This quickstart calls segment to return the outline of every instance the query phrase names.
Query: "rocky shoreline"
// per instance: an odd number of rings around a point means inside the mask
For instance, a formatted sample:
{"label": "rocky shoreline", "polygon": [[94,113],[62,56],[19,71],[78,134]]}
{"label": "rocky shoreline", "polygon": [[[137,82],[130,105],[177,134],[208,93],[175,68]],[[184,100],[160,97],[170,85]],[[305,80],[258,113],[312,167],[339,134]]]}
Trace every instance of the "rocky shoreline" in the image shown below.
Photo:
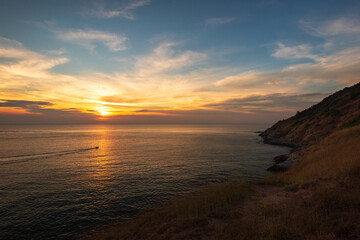
{"label": "rocky shoreline", "polygon": [[311,142],[307,141],[302,141],[290,135],[284,133],[280,130],[273,127],[284,122],[280,121],[272,127],[263,132],[258,132],[260,137],[261,137],[264,144],[276,145],[290,147],[291,149],[290,153],[276,156],[273,159],[274,164],[267,169],[267,171],[274,172],[281,172],[286,170],[292,166],[293,164],[304,156],[308,149],[312,144]]}
{"label": "rocky shoreline", "polygon": [[273,145],[277,145],[290,147],[292,148],[289,154],[284,154],[276,156],[273,159],[274,164],[268,168],[267,167],[267,171],[274,172],[281,172],[286,170],[291,167],[294,163],[302,157],[306,151],[304,146],[298,146],[294,144],[289,144],[286,142],[277,141],[273,141],[269,140],[268,135],[266,135],[264,131],[258,135],[263,138],[263,143]]}

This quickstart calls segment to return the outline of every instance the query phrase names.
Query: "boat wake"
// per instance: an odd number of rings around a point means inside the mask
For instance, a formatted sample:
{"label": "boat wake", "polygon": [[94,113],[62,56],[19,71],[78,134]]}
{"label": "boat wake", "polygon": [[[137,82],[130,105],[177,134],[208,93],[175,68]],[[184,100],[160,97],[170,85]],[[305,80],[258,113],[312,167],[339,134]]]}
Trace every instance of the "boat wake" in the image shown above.
{"label": "boat wake", "polygon": [[37,159],[47,158],[55,156],[59,156],[71,154],[93,150],[100,148],[98,147],[94,147],[92,148],[86,148],[71,150],[61,151],[47,152],[43,153],[39,153],[10,156],[0,157],[0,165],[4,165],[22,162],[24,162]]}

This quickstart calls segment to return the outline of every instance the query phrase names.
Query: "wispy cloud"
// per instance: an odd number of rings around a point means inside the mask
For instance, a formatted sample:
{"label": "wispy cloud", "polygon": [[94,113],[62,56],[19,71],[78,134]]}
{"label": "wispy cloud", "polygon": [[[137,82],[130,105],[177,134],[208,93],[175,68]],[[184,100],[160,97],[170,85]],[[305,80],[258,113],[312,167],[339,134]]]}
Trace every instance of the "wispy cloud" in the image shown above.
{"label": "wispy cloud", "polygon": [[42,107],[43,106],[51,106],[52,104],[48,102],[42,101],[36,101],[18,100],[14,100],[0,99],[0,107],[13,107],[20,108],[33,109],[37,109]]}
{"label": "wispy cloud", "polygon": [[295,64],[276,71],[254,71],[246,72],[224,78],[216,82],[215,85],[219,87],[224,87],[230,90],[244,90],[261,91],[266,92],[280,90],[285,90],[293,92],[300,91],[314,85],[318,85],[324,87],[334,85],[343,86],[349,84],[353,84],[360,81],[360,68],[358,67],[360,64],[360,47],[352,47],[321,58],[321,61],[313,63]]}
{"label": "wispy cloud", "polygon": [[360,34],[360,20],[356,18],[348,18],[342,17],[344,18],[337,18],[337,19],[320,22],[307,21],[303,20],[299,21],[299,24],[301,28],[310,34],[318,36],[328,37],[331,36],[338,36],[347,35]]}
{"label": "wispy cloud", "polygon": [[[0,111],[0,124],[4,124],[25,123],[29,124],[30,123],[89,123],[93,122],[97,117],[90,113],[86,113],[82,112],[75,108],[55,109],[53,108],[53,104],[49,102],[41,101],[18,100],[14,100],[0,99],[0,108],[11,109],[17,109],[17,111]],[[21,117],[18,117],[20,113]]]}
{"label": "wispy cloud", "polygon": [[134,20],[135,18],[132,12],[134,10],[137,8],[144,6],[150,3],[152,1],[148,0],[131,0],[126,2],[125,3],[124,1],[122,5],[117,7],[113,7],[113,9],[107,9],[104,2],[100,1],[95,2],[93,8],[89,10],[84,13],[85,16],[90,16],[100,18],[105,18],[122,17],[130,20]]}
{"label": "wispy cloud", "polygon": [[40,112],[44,110],[47,109],[43,107],[51,107],[53,104],[49,102],[41,101],[18,100],[12,100],[4,99],[0,99],[0,109],[1,107],[6,108],[13,108],[18,109],[25,110],[25,113],[42,113]]}
{"label": "wispy cloud", "polygon": [[273,56],[277,58],[290,59],[300,59],[307,58],[316,60],[319,57],[311,53],[312,48],[311,46],[307,44],[303,44],[294,46],[287,46],[279,41],[278,45],[278,49],[277,47],[272,55]]}
{"label": "wispy cloud", "polygon": [[23,45],[19,42],[15,40],[9,39],[2,37],[0,37],[0,56],[4,58],[20,58],[35,57],[39,56],[39,55],[33,52],[27,50],[23,48]]}
{"label": "wispy cloud", "polygon": [[23,76],[36,78],[39,77],[43,77],[47,74],[46,71],[52,68],[57,65],[62,64],[68,61],[68,59],[64,57],[58,57],[54,58],[50,57],[28,50],[20,43],[18,41],[0,37],[0,57],[5,58],[16,59],[16,61],[0,65],[0,77],[9,78],[13,75]]}
{"label": "wispy cloud", "polygon": [[[246,91],[250,94],[253,93],[265,93],[286,92],[291,93],[309,91],[317,89],[319,91],[326,89],[337,89],[360,81],[360,55],[359,38],[354,36],[360,35],[360,23],[357,19],[341,18],[320,22],[309,22],[301,21],[300,26],[309,34],[324,37],[324,43],[315,45],[303,44],[289,46],[279,41],[277,47],[272,54],[273,57],[290,60],[289,65],[280,69],[276,70],[263,71],[259,70],[244,72],[228,76],[214,83],[215,86],[224,88],[230,91]],[[293,60],[311,60],[304,63],[293,63]]]}
{"label": "wispy cloud", "polygon": [[179,70],[184,68],[190,66],[198,65],[204,62],[205,59],[207,59],[207,55],[204,53],[192,51],[189,50],[177,52],[173,49],[180,43],[172,42],[164,42],[154,49],[150,55],[144,56],[138,58],[135,64],[135,68],[140,75],[146,75],[164,72],[174,70]]}
{"label": "wispy cloud", "polygon": [[126,44],[125,44],[128,38],[124,34],[120,35],[112,33],[102,31],[94,30],[89,30],[71,29],[69,30],[58,30],[54,31],[57,37],[62,40],[72,42],[76,44],[80,45],[92,50],[96,47],[96,44],[100,43],[107,47],[111,51],[119,51],[127,49]]}
{"label": "wispy cloud", "polygon": [[[20,98],[31,101],[35,99],[37,101],[41,101],[49,99],[64,102],[78,101],[82,94],[75,95],[74,90],[78,88],[78,84],[83,85],[84,90],[87,89],[92,88],[92,84],[85,83],[73,76],[55,73],[50,70],[54,67],[69,61],[68,58],[61,56],[54,56],[41,54],[30,50],[26,48],[20,43],[14,40],[4,38],[0,38],[0,58],[5,58],[5,60],[0,62],[0,95],[4,98],[12,99]],[[95,89],[101,89],[101,86],[94,86]]]}
{"label": "wispy cloud", "polygon": [[210,19],[206,19],[204,23],[205,25],[205,27],[218,27],[225,24],[230,23],[236,20],[236,18],[208,18]]}
{"label": "wispy cloud", "polygon": [[236,98],[228,99],[224,101],[216,103],[206,104],[205,107],[219,110],[228,111],[251,112],[256,113],[254,112],[272,111],[276,112],[281,111],[293,111],[302,110],[309,107],[314,104],[318,102],[329,94],[318,93],[302,94],[297,94],[275,93],[276,94],[260,95],[254,95],[246,97],[240,98]]}

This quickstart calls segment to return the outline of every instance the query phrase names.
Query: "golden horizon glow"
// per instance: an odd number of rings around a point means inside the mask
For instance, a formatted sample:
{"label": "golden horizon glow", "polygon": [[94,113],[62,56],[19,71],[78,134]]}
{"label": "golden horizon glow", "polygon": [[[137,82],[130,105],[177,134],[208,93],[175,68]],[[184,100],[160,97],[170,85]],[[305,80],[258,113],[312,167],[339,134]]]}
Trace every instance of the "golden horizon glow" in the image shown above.
{"label": "golden horizon glow", "polygon": [[93,108],[97,111],[98,115],[103,116],[103,117],[111,115],[111,113],[108,108],[102,106],[98,106]]}

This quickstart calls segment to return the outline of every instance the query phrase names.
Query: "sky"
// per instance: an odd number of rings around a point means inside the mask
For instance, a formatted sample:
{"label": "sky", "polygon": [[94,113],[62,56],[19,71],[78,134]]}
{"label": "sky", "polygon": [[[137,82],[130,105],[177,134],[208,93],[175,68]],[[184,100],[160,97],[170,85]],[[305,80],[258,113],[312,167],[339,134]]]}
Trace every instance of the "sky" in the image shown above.
{"label": "sky", "polygon": [[2,0],[0,11],[0,124],[49,123],[273,123],[311,106],[330,94],[360,81],[360,2],[343,0],[313,0],[309,1],[277,0],[243,1],[233,0],[75,0],[70,1],[40,0],[35,1],[19,0]]}

